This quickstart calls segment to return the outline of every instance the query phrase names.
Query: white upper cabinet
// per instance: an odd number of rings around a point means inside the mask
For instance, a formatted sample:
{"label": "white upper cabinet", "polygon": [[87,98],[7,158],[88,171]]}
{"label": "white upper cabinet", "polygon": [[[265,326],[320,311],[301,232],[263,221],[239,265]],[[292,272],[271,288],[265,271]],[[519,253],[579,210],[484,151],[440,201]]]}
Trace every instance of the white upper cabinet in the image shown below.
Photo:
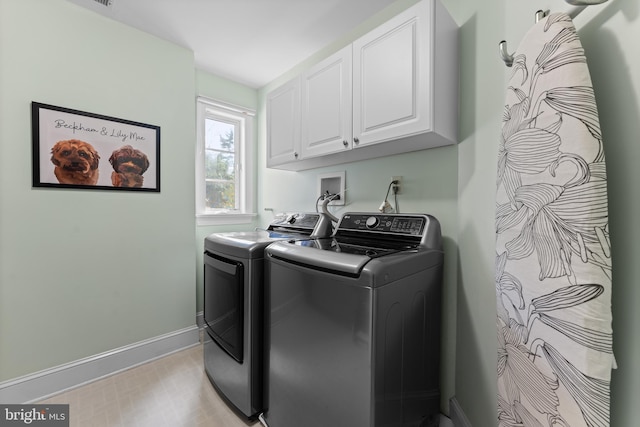
{"label": "white upper cabinet", "polygon": [[313,67],[302,75],[301,100],[302,127],[301,153],[303,159],[332,153],[341,152],[351,149],[352,135],[352,59],[351,46],[349,45]]}
{"label": "white upper cabinet", "polygon": [[267,167],[273,167],[282,164],[296,161],[299,157],[300,149],[300,77],[291,80],[268,94],[266,99],[267,121]]}
{"label": "white upper cabinet", "polygon": [[[307,169],[425,149],[457,143],[458,85],[457,26],[439,0],[422,0],[301,74],[300,156],[287,160],[274,162],[272,157],[277,151],[269,147],[267,166],[295,170]],[[267,133],[272,135],[271,127],[278,129],[284,126],[276,122],[282,114],[269,114],[269,109],[274,107],[267,101]],[[281,91],[282,86],[267,96]]]}
{"label": "white upper cabinet", "polygon": [[429,3],[423,2],[390,20],[353,43],[354,66],[353,81],[353,108],[354,136],[357,146],[385,141],[428,130],[431,124],[429,106],[432,76],[429,68],[428,53],[431,48],[429,29]]}

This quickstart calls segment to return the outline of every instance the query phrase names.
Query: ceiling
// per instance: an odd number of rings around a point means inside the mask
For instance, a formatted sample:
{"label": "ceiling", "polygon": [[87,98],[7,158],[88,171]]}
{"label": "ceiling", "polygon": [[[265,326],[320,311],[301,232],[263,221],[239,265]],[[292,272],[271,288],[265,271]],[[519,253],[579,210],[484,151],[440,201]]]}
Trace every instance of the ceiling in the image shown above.
{"label": "ceiling", "polygon": [[[194,51],[196,67],[254,88],[263,86],[326,46],[396,0],[68,0],[114,19]],[[110,1],[109,7],[101,4]]]}

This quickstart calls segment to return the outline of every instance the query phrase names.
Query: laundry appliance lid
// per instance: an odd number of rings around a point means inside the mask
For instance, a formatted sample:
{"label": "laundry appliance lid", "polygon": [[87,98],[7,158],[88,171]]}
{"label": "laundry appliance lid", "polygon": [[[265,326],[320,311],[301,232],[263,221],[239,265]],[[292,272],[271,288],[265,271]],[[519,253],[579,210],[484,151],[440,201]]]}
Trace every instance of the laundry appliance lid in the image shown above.
{"label": "laundry appliance lid", "polygon": [[269,246],[266,251],[269,256],[309,266],[313,268],[323,269],[341,273],[355,277],[359,275],[363,267],[371,260],[370,256],[365,255],[341,252],[337,252],[325,249],[336,240],[329,238],[295,242],[291,241],[276,242]]}
{"label": "laundry appliance lid", "polygon": [[282,240],[309,239],[308,234],[265,230],[257,230],[255,231],[246,231],[215,233],[210,235],[205,238],[205,250],[214,253],[244,258],[260,258],[263,256],[264,248],[275,241]]}

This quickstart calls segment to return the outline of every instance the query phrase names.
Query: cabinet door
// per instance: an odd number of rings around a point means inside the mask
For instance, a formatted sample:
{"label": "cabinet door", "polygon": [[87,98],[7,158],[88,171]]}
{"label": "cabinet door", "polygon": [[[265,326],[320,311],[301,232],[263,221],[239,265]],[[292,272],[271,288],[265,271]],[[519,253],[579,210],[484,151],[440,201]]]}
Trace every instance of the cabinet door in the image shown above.
{"label": "cabinet door", "polygon": [[352,92],[351,87],[352,61],[351,44],[313,67],[302,75],[301,97],[302,103],[302,128],[301,148],[302,158],[306,158],[328,154],[346,150],[351,148],[352,133]]}
{"label": "cabinet door", "polygon": [[408,9],[354,42],[353,47],[353,122],[355,147],[395,139],[429,130],[432,122],[428,102],[432,94],[432,71],[428,59],[431,55],[431,36],[430,32],[434,1],[422,1]]}
{"label": "cabinet door", "polygon": [[266,107],[267,123],[267,167],[271,166],[296,161],[299,156],[300,132],[300,79],[296,78],[288,82],[274,90],[267,95]]}

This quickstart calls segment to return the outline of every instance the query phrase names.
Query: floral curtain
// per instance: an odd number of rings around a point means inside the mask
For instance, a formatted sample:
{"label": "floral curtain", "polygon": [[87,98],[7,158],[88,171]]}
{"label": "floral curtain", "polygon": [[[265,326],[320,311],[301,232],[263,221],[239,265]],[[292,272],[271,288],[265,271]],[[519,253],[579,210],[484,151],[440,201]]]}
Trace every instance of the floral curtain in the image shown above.
{"label": "floral curtain", "polygon": [[609,234],[605,159],[595,99],[584,51],[570,17],[565,14],[552,14],[534,25],[516,51],[506,97],[498,160],[496,206],[496,280],[498,351],[498,427],[544,426],[609,427],[609,389],[611,370],[615,365],[612,349],[611,282],[611,258]]}

